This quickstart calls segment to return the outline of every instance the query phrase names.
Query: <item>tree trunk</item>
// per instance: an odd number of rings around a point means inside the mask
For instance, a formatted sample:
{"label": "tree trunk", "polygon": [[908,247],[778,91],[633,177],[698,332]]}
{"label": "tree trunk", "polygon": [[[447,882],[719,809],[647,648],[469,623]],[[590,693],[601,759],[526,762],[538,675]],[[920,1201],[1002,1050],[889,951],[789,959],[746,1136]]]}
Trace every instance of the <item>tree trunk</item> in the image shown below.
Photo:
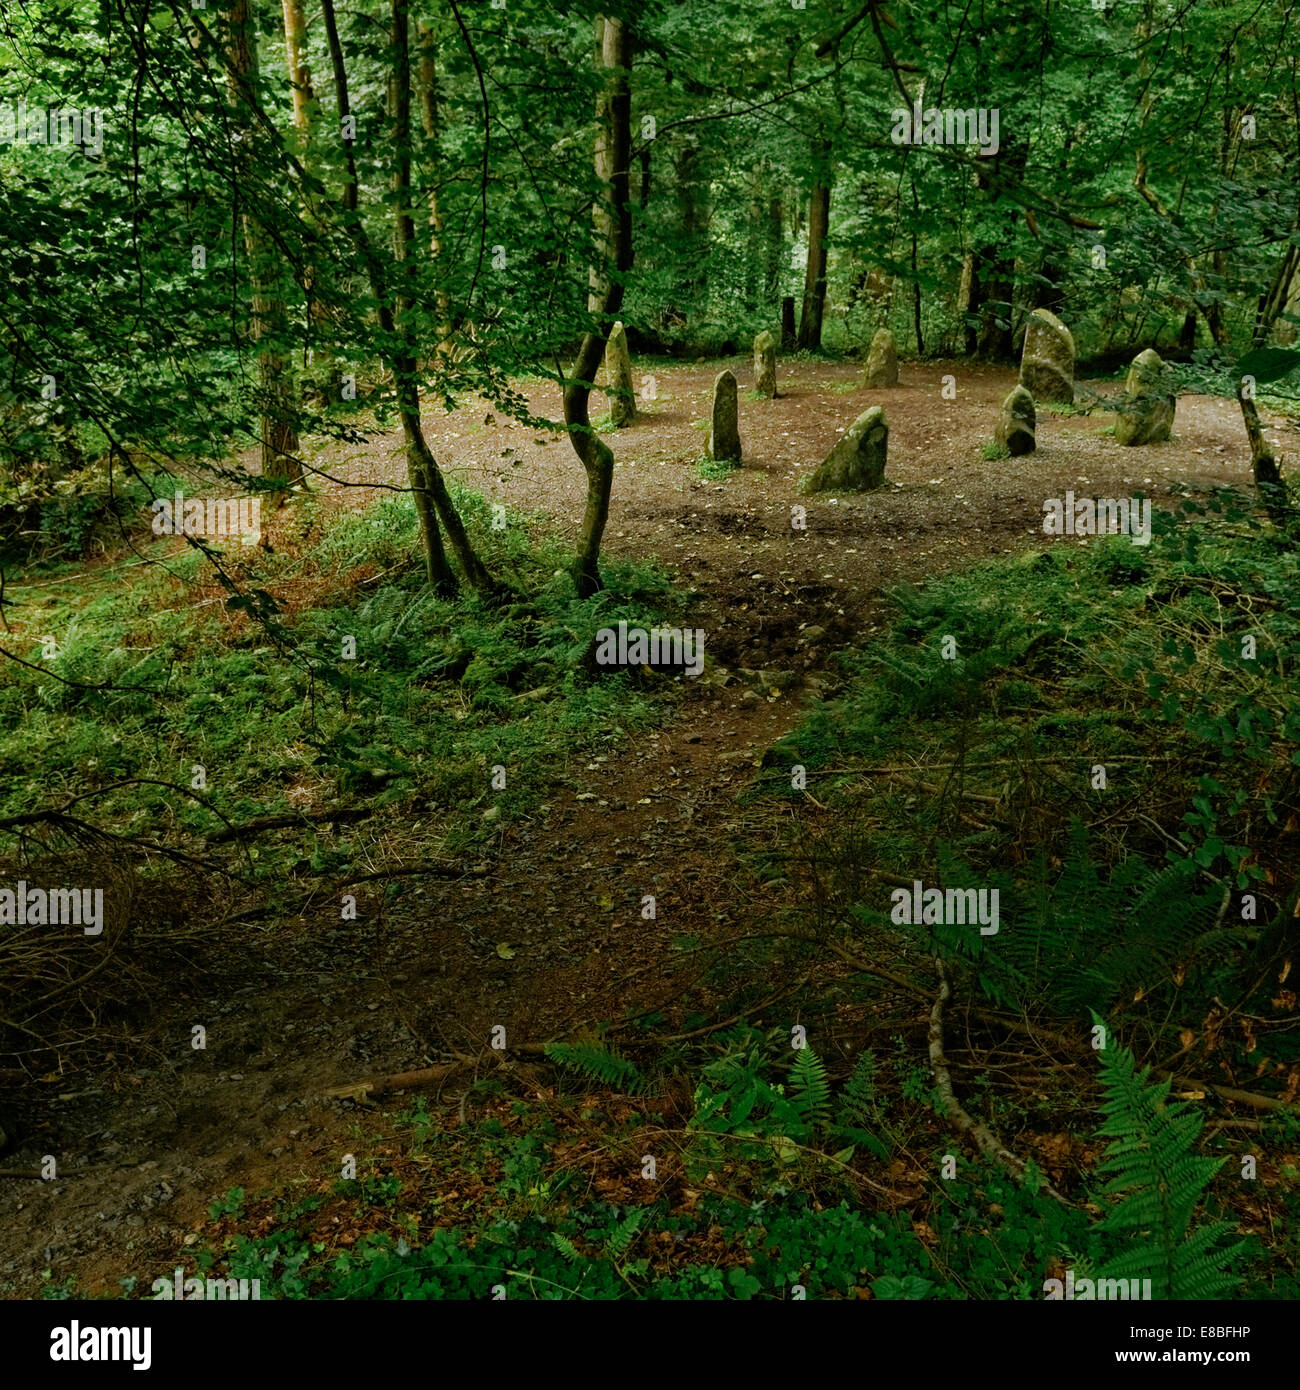
{"label": "tree trunk", "polygon": [[703,242],[704,210],[700,207],[699,150],[695,145],[685,145],[676,163],[676,186],[681,245],[684,269],[676,285],[675,304],[668,309],[664,319],[675,327],[685,327],[695,309],[706,296],[708,279],[707,266],[708,247]]}
{"label": "tree trunk", "polygon": [[444,226],[438,186],[440,158],[437,101],[436,49],[434,35],[430,26],[420,21],[417,30],[420,44],[419,79],[418,85],[422,126],[431,151],[426,162],[427,201],[429,217],[429,248],[435,283],[435,300],[438,342],[436,352],[439,359],[445,359],[452,351],[452,328],[449,296],[446,289],[443,258],[444,248]]}
{"label": "tree trunk", "polygon": [[784,244],[783,221],[783,206],[781,197],[775,195],[769,202],[767,224],[768,233],[766,253],[766,267],[764,293],[764,302],[768,305],[775,305],[780,295],[784,269],[783,254]]}
{"label": "tree trunk", "polygon": [[412,154],[409,0],[392,0],[392,69],[389,87],[389,104],[395,159],[391,185],[394,196],[393,217],[393,251],[399,286],[394,299],[394,326],[401,344],[392,363],[408,452],[408,465],[426,552],[426,567],[434,587],[446,587],[448,572],[435,517],[429,508],[430,497],[467,581],[479,591],[493,588],[491,577],[475,552],[421,428],[416,343],[411,317],[417,300],[415,274],[419,264],[410,256],[414,238],[411,178]]}
{"label": "tree trunk", "polygon": [[[286,337],[285,305],[276,288],[276,266],[280,263],[271,241],[253,214],[241,214],[241,229],[248,263],[252,303],[251,338],[257,349],[260,396],[261,469],[264,478],[280,480],[285,489],[303,479],[298,452],[295,394],[289,360],[282,347]],[[258,65],[249,0],[233,0],[224,11],[228,34],[227,77],[231,102],[239,113],[250,145],[254,125],[249,115],[257,100]]]}
{"label": "tree trunk", "polygon": [[799,349],[811,350],[820,348],[827,283],[827,243],[831,194],[830,145],[823,141],[813,150],[818,177],[809,200],[808,245],[803,302],[797,341]]}
{"label": "tree trunk", "polygon": [[[291,94],[294,127],[297,135],[299,158],[306,169],[312,170],[314,165],[313,146],[317,116],[317,106],[306,56],[306,17],[302,0],[284,0],[282,5],[287,67]],[[311,333],[308,345],[306,370],[303,385],[304,397],[319,404],[336,398],[340,383],[338,367],[333,353],[316,345],[329,334],[329,312],[317,295],[312,264],[308,262],[303,269],[303,287],[307,302],[307,318]],[[305,220],[309,212],[305,193],[302,199],[302,214]]]}
{"label": "tree trunk", "polygon": [[1287,306],[1293,281],[1300,266],[1300,247],[1289,243],[1281,260],[1269,289],[1260,296],[1252,336],[1252,344],[1256,349],[1265,346],[1278,319]]}
{"label": "tree trunk", "polygon": [[[1014,334],[1013,319],[1015,275],[1014,230],[1019,214],[1013,213],[1008,216],[1003,234],[996,240],[975,248],[972,259],[970,312],[979,314],[977,325],[967,327],[966,350],[985,360],[1006,360],[1014,356]],[[991,160],[981,161],[976,170],[976,187],[995,193],[1000,188],[1017,185],[1023,178],[1027,167],[1028,147],[1025,142],[1008,140]]]}
{"label": "tree trunk", "polygon": [[601,188],[593,211],[594,255],[589,277],[588,309],[596,324],[583,337],[576,362],[564,388],[565,421],[572,445],[587,475],[587,494],[573,574],[579,597],[586,599],[604,587],[599,570],[599,555],[608,514],[614,462],[612,451],[591,428],[589,414],[590,392],[624,293],[623,279],[633,263],[631,211],[629,205],[629,169],[631,154],[631,37],[623,20],[596,18],[596,64],[604,74],[604,85],[597,98],[594,167]]}

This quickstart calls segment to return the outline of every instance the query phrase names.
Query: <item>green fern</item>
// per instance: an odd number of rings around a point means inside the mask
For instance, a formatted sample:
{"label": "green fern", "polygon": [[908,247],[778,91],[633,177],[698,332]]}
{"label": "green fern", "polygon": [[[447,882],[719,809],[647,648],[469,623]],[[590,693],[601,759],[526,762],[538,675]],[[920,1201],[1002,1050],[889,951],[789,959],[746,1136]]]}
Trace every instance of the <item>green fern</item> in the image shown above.
{"label": "green fern", "polygon": [[865,1047],[860,1053],[851,1075],[840,1095],[836,1109],[836,1121],[830,1128],[830,1134],[862,1146],[881,1159],[889,1158],[889,1150],[874,1133],[884,1125],[883,1109],[877,1089],[877,1058]]}
{"label": "green fern", "polygon": [[824,1064],[811,1047],[806,1045],[797,1050],[790,1071],[790,1100],[804,1125],[811,1130],[826,1124],[830,1117],[830,1088]]}
{"label": "green fern", "polygon": [[1231,1223],[1215,1222],[1193,1229],[1193,1214],[1223,1161],[1201,1157],[1192,1152],[1202,1129],[1201,1119],[1186,1102],[1169,1102],[1170,1081],[1152,1082],[1149,1067],[1138,1071],[1131,1051],[1114,1045],[1101,1052],[1104,1122],[1096,1133],[1111,1140],[1098,1171],[1110,1175],[1101,1195],[1120,1199],[1100,1224],[1100,1230],[1129,1235],[1133,1243],[1098,1272],[1101,1278],[1151,1278],[1153,1296],[1162,1299],[1210,1299],[1223,1296],[1237,1281],[1226,1269],[1244,1247],[1244,1241],[1225,1248],[1220,1242],[1233,1230]]}
{"label": "green fern", "polygon": [[1093,1006],[1105,1014],[1119,1000],[1147,992],[1169,977],[1178,961],[1213,959],[1213,927],[1222,895],[1198,889],[1195,868],[1184,861],[1156,868],[1134,854],[1105,872],[1093,856],[1087,827],[1076,818],[1072,823],[1069,849],[1058,874],[1050,878],[1045,861],[1040,862],[1037,879],[1027,893],[999,874],[980,881],[968,867],[941,853],[940,862],[944,885],[956,887],[997,886],[1000,892],[1001,932],[987,939],[963,925],[931,927],[938,944],[975,967],[982,990],[997,1003],[1016,1008],[1047,1005],[1057,1011],[1075,1014]]}
{"label": "green fern", "polygon": [[616,1264],[620,1264],[623,1260],[637,1237],[648,1210],[647,1208],[636,1208],[627,1215],[608,1236],[604,1244],[604,1254]]}
{"label": "green fern", "polygon": [[566,1069],[609,1088],[629,1093],[644,1089],[645,1080],[633,1063],[597,1043],[580,1041],[572,1044],[554,1042],[546,1044],[544,1051],[547,1057]]}
{"label": "green fern", "polygon": [[551,1232],[551,1240],[555,1247],[570,1265],[588,1261],[570,1239],[559,1232]]}

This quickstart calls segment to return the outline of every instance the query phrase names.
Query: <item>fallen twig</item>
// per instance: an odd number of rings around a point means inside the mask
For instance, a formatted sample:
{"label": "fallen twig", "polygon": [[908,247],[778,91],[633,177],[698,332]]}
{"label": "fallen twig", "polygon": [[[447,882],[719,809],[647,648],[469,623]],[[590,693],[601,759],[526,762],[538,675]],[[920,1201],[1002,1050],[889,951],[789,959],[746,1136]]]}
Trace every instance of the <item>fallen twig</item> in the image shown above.
{"label": "fallen twig", "polygon": [[[1023,1183],[1026,1175],[1025,1164],[1003,1144],[982,1121],[977,1120],[967,1112],[955,1096],[950,1073],[943,1049],[943,1008],[952,995],[942,959],[936,956],[935,965],[939,982],[939,992],[931,1011],[929,1033],[929,1052],[932,1071],[946,1115],[964,1133],[970,1136],[984,1155]],[[1060,1203],[1070,1207],[1074,1205],[1044,1179],[1043,1190]]]}

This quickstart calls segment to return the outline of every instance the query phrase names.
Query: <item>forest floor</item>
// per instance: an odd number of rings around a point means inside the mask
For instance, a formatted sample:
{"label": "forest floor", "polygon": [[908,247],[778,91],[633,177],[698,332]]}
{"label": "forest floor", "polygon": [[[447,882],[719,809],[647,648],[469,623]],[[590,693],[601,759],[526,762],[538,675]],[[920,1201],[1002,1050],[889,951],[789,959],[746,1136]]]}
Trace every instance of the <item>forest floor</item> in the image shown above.
{"label": "forest floor", "polygon": [[[776,401],[750,399],[748,361],[652,366],[657,391],[631,427],[605,436],[617,458],[607,552],[662,561],[693,594],[690,623],[705,630],[708,657],[727,670],[770,673],[765,680],[687,682],[668,725],[627,739],[621,754],[558,770],[554,793],[531,815],[503,826],[480,876],[431,884],[368,919],[339,927],[335,907],[274,928],[246,928],[158,1004],[145,1045],[133,1054],[86,1059],[85,1070],[46,1078],[43,1111],[6,1164],[31,1165],[45,1152],[62,1155],[56,1182],[0,1181],[0,1290],[21,1298],[71,1279],[78,1290],[113,1293],[132,1274],[145,1294],[209,1225],[208,1204],[228,1188],[262,1189],[331,1180],[376,1124],[376,1112],[322,1096],[326,1087],[484,1052],[491,1026],[504,1024],[509,1045],[542,1043],[578,1025],[656,1009],[672,1031],[715,1001],[681,941],[729,939],[770,909],[773,892],[745,874],[732,845],[761,841],[766,810],[736,803],[764,750],[794,724],[801,704],[831,682],[835,649],[870,640],[887,587],[1050,542],[1040,531],[1044,497],[1153,495],[1158,505],[1183,493],[1251,482],[1241,416],[1231,400],[1181,398],[1172,443],[1126,450],[1103,432],[1113,416],[1039,414],[1038,452],[1020,460],[983,457],[1013,372],[958,363],[904,364],[899,388],[869,393],[857,386],[859,367],[795,359],[783,364]],[[449,476],[573,534],[586,483],[566,440],[469,407],[425,421],[431,445]],[[891,429],[887,487],[868,496],[797,498],[793,486],[864,408],[883,403]],[[405,484],[404,464],[392,435],[364,446],[327,445],[311,461],[352,486],[318,484],[345,506],[362,505],[382,483]],[[713,378],[726,365],[740,380],[743,467],[718,482],[700,476]],[[194,1019],[221,1020],[208,1052],[174,1061]],[[559,409],[553,384],[526,387],[537,415]],[[792,504],[807,506],[807,530],[791,527]],[[454,1109],[465,1088],[456,1080],[439,1100]],[[655,920],[641,920],[643,894],[657,900]],[[941,398],[943,376],[956,377],[956,400]]]}

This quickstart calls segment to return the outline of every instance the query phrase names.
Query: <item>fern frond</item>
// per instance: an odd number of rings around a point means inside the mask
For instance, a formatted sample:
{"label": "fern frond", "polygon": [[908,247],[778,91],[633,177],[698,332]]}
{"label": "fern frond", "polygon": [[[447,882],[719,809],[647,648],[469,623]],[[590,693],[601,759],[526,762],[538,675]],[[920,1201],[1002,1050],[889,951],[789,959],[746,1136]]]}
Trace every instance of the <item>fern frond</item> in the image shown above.
{"label": "fern frond", "polygon": [[571,1044],[555,1042],[546,1044],[544,1051],[547,1057],[561,1066],[589,1080],[596,1081],[607,1087],[625,1092],[634,1092],[644,1087],[645,1081],[635,1064],[597,1043],[579,1041]]}
{"label": "fern frond", "polygon": [[825,1124],[830,1118],[830,1087],[824,1064],[811,1047],[806,1045],[797,1051],[790,1071],[791,1101],[803,1123],[811,1128]]}
{"label": "fern frond", "polygon": [[1229,1223],[1216,1222],[1193,1228],[1195,1212],[1223,1161],[1195,1155],[1203,1120],[1187,1103],[1169,1101],[1170,1081],[1152,1081],[1149,1067],[1138,1070],[1131,1050],[1113,1045],[1101,1052],[1104,1121],[1095,1132],[1110,1140],[1098,1172],[1109,1175],[1101,1194],[1119,1200],[1098,1225],[1102,1231],[1128,1234],[1133,1242],[1098,1271],[1101,1278],[1151,1278],[1154,1296],[1163,1299],[1215,1298],[1236,1284],[1228,1269],[1245,1243],[1224,1247],[1221,1242],[1233,1229]]}
{"label": "fern frond", "polygon": [[604,1249],[605,1255],[616,1264],[621,1263],[637,1237],[648,1210],[647,1208],[635,1208],[627,1216],[606,1239]]}
{"label": "fern frond", "polygon": [[582,1262],[586,1259],[576,1247],[569,1238],[558,1232],[551,1232],[552,1243],[570,1265]]}

